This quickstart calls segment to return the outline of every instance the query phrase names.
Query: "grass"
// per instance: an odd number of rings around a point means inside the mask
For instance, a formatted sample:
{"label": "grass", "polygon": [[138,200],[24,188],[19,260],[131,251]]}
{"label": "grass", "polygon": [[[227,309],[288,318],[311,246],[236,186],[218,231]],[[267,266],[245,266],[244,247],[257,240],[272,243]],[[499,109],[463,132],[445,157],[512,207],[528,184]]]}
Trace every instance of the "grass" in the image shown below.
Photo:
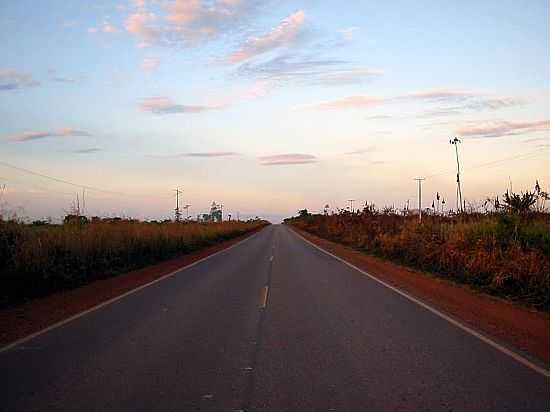
{"label": "grass", "polygon": [[267,224],[263,221],[210,223],[175,223],[171,222],[153,223],[130,220],[95,220],[89,223],[79,222],[70,222],[62,225],[26,224],[13,221],[8,222],[0,220],[0,307],[9,305],[47,294],[84,285],[94,280],[112,276],[191,252],[198,249],[247,233]]}
{"label": "grass", "polygon": [[546,213],[531,213],[524,215],[501,213],[482,214],[476,213],[450,217],[428,215],[423,217],[422,224],[418,224],[418,216],[403,216],[391,213],[384,214],[374,210],[367,210],[361,213],[351,214],[347,212],[330,215],[307,215],[286,220],[296,227],[321,237],[347,245],[365,252],[463,283],[472,285],[486,292],[526,303],[542,310],[550,310],[550,215]]}

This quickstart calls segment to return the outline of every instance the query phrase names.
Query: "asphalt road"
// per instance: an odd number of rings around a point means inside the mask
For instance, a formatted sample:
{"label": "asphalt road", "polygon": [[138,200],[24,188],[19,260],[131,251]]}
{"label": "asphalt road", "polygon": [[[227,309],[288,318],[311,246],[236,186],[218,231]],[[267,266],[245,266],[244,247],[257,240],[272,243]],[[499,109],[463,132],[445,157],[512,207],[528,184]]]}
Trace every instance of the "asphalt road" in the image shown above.
{"label": "asphalt road", "polygon": [[284,226],[276,225],[267,228],[241,243],[177,274],[10,349],[0,353],[0,411],[409,411],[550,411],[550,380],[418,305],[308,244]]}

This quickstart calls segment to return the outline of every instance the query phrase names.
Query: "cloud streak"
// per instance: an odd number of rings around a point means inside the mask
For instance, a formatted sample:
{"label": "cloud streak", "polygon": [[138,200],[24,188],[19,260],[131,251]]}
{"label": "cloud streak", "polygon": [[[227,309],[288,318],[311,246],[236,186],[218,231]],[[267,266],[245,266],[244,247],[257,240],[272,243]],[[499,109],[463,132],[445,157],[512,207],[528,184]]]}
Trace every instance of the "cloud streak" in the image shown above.
{"label": "cloud streak", "polygon": [[148,71],[152,71],[156,69],[160,63],[160,58],[152,56],[153,57],[146,57],[143,59],[142,66],[143,70]]}
{"label": "cloud streak", "polygon": [[60,128],[58,129],[42,131],[30,131],[17,134],[13,136],[10,140],[21,142],[35,140],[52,137],[70,137],[87,136],[91,136],[91,134],[87,132],[80,130],[72,128]]}
{"label": "cloud streak", "polygon": [[362,149],[355,150],[348,152],[344,153],[347,155],[360,155],[368,153],[371,153],[376,151],[376,149],[374,146],[370,146]]}
{"label": "cloud streak", "polygon": [[377,97],[362,95],[352,96],[332,100],[324,101],[314,104],[294,107],[295,109],[309,111],[319,111],[339,109],[355,109],[368,108],[385,102],[385,99]]}
{"label": "cloud streak", "polygon": [[262,156],[258,157],[260,164],[264,166],[293,165],[304,164],[316,163],[318,161],[318,157],[308,154],[290,153],[288,154],[281,154],[266,156]]}
{"label": "cloud streak", "polygon": [[296,41],[305,21],[305,14],[302,9],[290,15],[268,33],[260,36],[251,37],[242,45],[225,59],[226,63],[231,64],[239,63],[247,60],[259,55],[281,47],[285,47],[290,45]]}
{"label": "cloud streak", "polygon": [[359,66],[354,66],[348,61],[336,59],[330,59],[313,56],[305,56],[288,54],[284,54],[259,63],[244,62],[237,70],[237,75],[241,77],[249,77],[263,79],[281,83],[291,83],[315,85],[333,86],[355,84],[359,84],[371,79],[382,74],[380,71],[373,70]]}
{"label": "cloud streak", "polygon": [[482,138],[492,138],[523,134],[531,132],[546,131],[550,130],[550,120],[539,120],[541,121],[527,122],[509,122],[505,121],[497,122],[492,122],[479,125],[470,125],[457,130],[457,134],[463,137]]}
{"label": "cloud streak", "polygon": [[142,99],[138,101],[138,106],[140,110],[152,113],[157,115],[174,114],[184,114],[199,113],[205,111],[215,109],[211,106],[191,105],[184,105],[173,102],[170,98],[163,96],[159,96],[157,97],[151,97]]}
{"label": "cloud streak", "polygon": [[9,69],[0,69],[0,91],[5,91],[36,87],[40,85],[40,82],[32,78],[32,75],[28,73]]}
{"label": "cloud streak", "polygon": [[477,96],[473,93],[461,90],[449,89],[430,89],[428,90],[419,91],[403,96],[403,98],[422,100],[430,100],[434,101],[451,100],[455,101],[458,100],[463,100]]}
{"label": "cloud streak", "polygon": [[219,151],[217,152],[195,152],[185,153],[184,156],[187,157],[212,158],[234,156],[236,156],[240,154],[236,152],[224,151]]}
{"label": "cloud streak", "polygon": [[103,149],[97,148],[85,148],[83,149],[78,149],[73,151],[73,153],[83,154],[87,154],[99,152]]}

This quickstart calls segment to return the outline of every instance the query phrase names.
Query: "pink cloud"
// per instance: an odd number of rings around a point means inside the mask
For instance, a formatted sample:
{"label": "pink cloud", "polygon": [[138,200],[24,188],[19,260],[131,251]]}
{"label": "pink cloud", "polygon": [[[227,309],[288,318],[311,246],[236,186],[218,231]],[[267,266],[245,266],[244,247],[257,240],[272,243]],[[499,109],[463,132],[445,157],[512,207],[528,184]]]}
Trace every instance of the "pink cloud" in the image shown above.
{"label": "pink cloud", "polygon": [[307,164],[314,163],[318,161],[318,157],[308,154],[290,153],[288,154],[282,154],[266,156],[262,156],[258,157],[261,165],[268,166],[284,165]]}
{"label": "pink cloud", "polygon": [[14,90],[39,86],[40,82],[34,79],[30,73],[22,72],[10,69],[0,69],[0,91]]}
{"label": "pink cloud", "polygon": [[146,71],[152,71],[157,68],[160,63],[160,58],[156,57],[146,57],[145,59],[144,57],[142,64],[142,68]]}
{"label": "pink cloud", "polygon": [[298,107],[296,108],[303,110],[314,111],[338,109],[350,109],[365,108],[373,106],[382,103],[386,100],[382,98],[368,96],[364,95],[359,95],[357,96],[351,96],[343,98],[327,101],[323,101],[319,103]]}
{"label": "pink cloud", "polygon": [[550,130],[550,120],[540,120],[542,121],[528,122],[505,122],[507,121],[487,123],[480,125],[473,125],[464,127],[458,130],[457,134],[464,137],[479,137],[481,138],[498,137],[523,134],[531,132],[544,131]]}
{"label": "pink cloud", "polygon": [[[147,47],[155,45],[171,46],[169,45],[188,46],[205,39],[214,38],[221,32],[230,30],[236,27],[244,17],[257,7],[259,1],[221,0],[202,1],[198,0],[171,0],[163,2],[152,2],[141,0],[133,1],[132,13],[125,19],[125,29],[139,38],[139,47]],[[153,3],[157,14],[149,11]]]}
{"label": "pink cloud", "polygon": [[217,152],[195,152],[185,153],[184,156],[189,157],[195,157],[212,158],[221,157],[236,156],[239,154],[236,152],[224,151],[221,151]]}
{"label": "pink cloud", "polygon": [[42,131],[32,131],[20,133],[13,136],[11,140],[20,142],[40,139],[50,137],[59,137],[82,136],[91,136],[89,133],[84,131],[73,128],[60,128],[58,129]]}
{"label": "pink cloud", "polygon": [[153,45],[160,39],[161,32],[152,25],[156,21],[156,17],[153,13],[149,13],[143,10],[140,10],[132,14],[125,20],[124,26],[127,31],[137,36],[140,40],[139,47],[148,47]]}
{"label": "pink cloud", "polygon": [[360,155],[368,153],[371,153],[376,151],[376,148],[372,146],[366,148],[355,150],[348,152],[344,153],[347,155]]}
{"label": "pink cloud", "polygon": [[260,54],[270,51],[277,48],[287,46],[295,41],[305,20],[305,14],[303,10],[299,10],[286,18],[277,26],[268,33],[264,35],[249,38],[244,44],[228,56],[225,61],[230,64],[242,62]]}
{"label": "pink cloud", "polygon": [[419,99],[433,100],[448,99],[457,99],[468,98],[477,96],[473,93],[461,90],[447,89],[430,89],[428,90],[420,91],[410,94],[404,97]]}
{"label": "pink cloud", "polygon": [[170,114],[197,113],[213,109],[215,107],[195,105],[184,105],[173,102],[170,98],[162,96],[157,97],[153,97],[141,99],[138,103],[138,107],[143,111],[147,111],[157,115]]}

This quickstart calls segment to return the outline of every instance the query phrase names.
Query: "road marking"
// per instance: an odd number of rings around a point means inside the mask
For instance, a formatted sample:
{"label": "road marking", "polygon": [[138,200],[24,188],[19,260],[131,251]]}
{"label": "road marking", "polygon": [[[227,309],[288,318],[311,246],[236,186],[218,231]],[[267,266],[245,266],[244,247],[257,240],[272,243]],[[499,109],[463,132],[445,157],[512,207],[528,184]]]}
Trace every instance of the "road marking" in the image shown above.
{"label": "road marking", "polygon": [[349,262],[337,256],[315,244],[302,236],[293,230],[290,231],[312,246],[339,261],[352,268],[376,282],[388,288],[396,293],[413,302],[469,334],[477,338],[497,350],[513,359],[519,363],[544,376],[550,379],[550,371],[534,363],[518,353],[507,348],[459,321],[458,321],[403,291],[379,279]]}
{"label": "road marking", "polygon": [[236,243],[213,254],[207,256],[154,280],[101,303],[86,310],[76,314],[45,328],[38,331],[0,348],[0,354],[36,337],[58,328],[68,323],[80,318],[101,308],[122,299],[139,291],[160,282],[177,274],[193,267],[207,260],[232,249],[255,237],[264,231],[263,229]]}
{"label": "road marking", "polygon": [[267,305],[267,301],[269,292],[269,285],[268,287],[267,285],[262,288],[260,300],[260,309],[265,309]]}

